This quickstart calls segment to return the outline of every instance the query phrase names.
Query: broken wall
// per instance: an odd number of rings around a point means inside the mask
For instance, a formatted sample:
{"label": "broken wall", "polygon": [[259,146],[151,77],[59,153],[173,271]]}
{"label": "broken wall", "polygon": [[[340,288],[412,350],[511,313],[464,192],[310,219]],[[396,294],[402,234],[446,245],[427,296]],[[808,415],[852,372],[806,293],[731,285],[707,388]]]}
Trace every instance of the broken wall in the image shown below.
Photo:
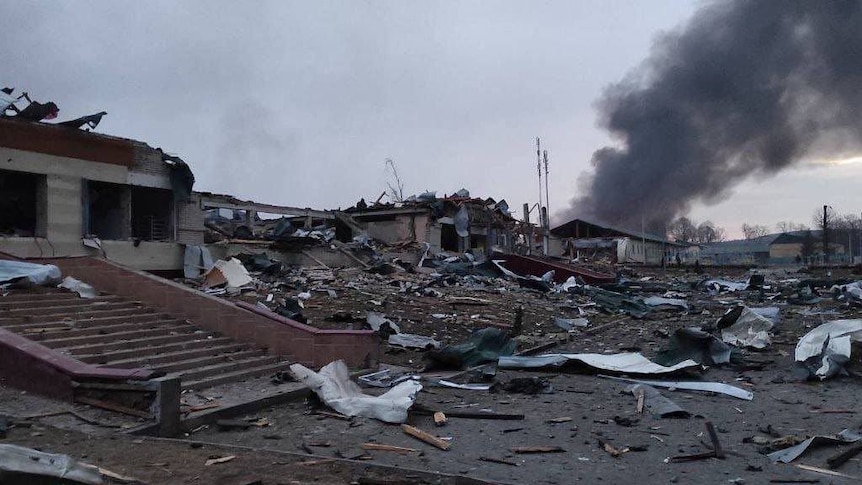
{"label": "broken wall", "polygon": [[[5,161],[3,169],[12,172],[36,174],[44,177],[43,189],[37,195],[37,233],[42,237],[5,237],[0,240],[0,250],[21,257],[34,257],[100,255],[99,251],[83,246],[81,239],[85,232],[84,215],[84,180],[128,186],[132,184],[149,187],[167,189],[171,188],[167,166],[157,168],[158,164],[165,165],[156,151],[144,144],[125,140],[136,155],[135,163],[141,163],[140,168],[136,165],[131,168],[120,163],[106,163],[0,146],[0,156]],[[141,243],[136,246],[133,241],[123,240],[104,240],[103,247],[106,257],[138,269],[165,270],[182,268],[182,248],[176,242]],[[199,222],[194,220],[200,210],[195,200],[178,204],[178,224],[177,236],[182,235],[182,242],[194,244],[203,242],[202,215]],[[111,144],[120,143],[118,139],[109,139]],[[103,140],[96,139],[97,146]]]}

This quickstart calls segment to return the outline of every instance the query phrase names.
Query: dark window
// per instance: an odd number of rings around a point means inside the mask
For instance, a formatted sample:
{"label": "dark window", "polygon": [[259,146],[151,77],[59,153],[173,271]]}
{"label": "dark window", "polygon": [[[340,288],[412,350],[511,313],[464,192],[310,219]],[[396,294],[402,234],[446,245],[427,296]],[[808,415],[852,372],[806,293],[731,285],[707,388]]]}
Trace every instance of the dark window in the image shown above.
{"label": "dark window", "polygon": [[453,251],[457,252],[459,249],[459,237],[456,232],[454,224],[441,224],[441,248],[445,251]]}
{"label": "dark window", "polygon": [[110,183],[92,181],[86,180],[85,185],[85,219],[84,235],[93,235],[105,240],[123,240],[129,237],[129,215],[128,186]]}
{"label": "dark window", "polygon": [[0,235],[29,237],[36,236],[45,236],[45,213],[44,206],[46,177],[42,175],[0,170]]}
{"label": "dark window", "polygon": [[149,241],[165,241],[173,239],[173,193],[169,190],[140,187],[131,187],[131,204],[132,236],[139,239]]}

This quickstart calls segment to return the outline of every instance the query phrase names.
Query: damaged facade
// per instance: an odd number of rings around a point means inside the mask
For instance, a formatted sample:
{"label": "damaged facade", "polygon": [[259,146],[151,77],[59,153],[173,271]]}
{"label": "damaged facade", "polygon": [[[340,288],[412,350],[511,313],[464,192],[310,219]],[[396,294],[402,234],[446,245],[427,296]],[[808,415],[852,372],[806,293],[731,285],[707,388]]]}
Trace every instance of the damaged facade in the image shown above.
{"label": "damaged facade", "polygon": [[182,267],[182,244],[199,244],[203,242],[203,218],[197,198],[191,191],[193,176],[184,162],[142,142],[83,131],[71,126],[53,125],[2,118],[0,122],[0,156],[4,162],[0,174],[0,250],[19,257],[102,256],[138,269],[163,270]]}
{"label": "damaged facade", "polygon": [[346,210],[356,221],[365,226],[369,237],[390,244],[409,242],[428,243],[432,253],[443,252],[471,252],[477,255],[487,256],[495,248],[508,251],[514,248],[517,222],[511,215],[505,200],[471,198],[465,189],[451,196],[439,198],[432,192],[412,197],[399,204],[375,204],[369,207],[363,204]]}

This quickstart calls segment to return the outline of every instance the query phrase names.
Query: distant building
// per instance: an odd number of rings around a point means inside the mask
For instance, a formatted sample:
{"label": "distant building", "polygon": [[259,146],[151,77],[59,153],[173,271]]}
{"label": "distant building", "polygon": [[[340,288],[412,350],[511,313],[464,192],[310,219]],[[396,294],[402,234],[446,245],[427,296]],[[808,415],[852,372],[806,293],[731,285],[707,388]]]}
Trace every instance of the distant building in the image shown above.
{"label": "distant building", "polygon": [[693,264],[698,257],[698,246],[672,242],[663,237],[651,234],[643,234],[581,219],[575,219],[551,229],[551,234],[559,241],[552,245],[552,255],[575,258],[604,257],[612,264],[638,263],[642,264],[661,265],[663,257],[668,264],[675,263],[677,255],[682,263]]}
{"label": "distant building", "polygon": [[[739,240],[718,242],[705,245],[701,248],[702,263],[713,265],[768,265],[793,264],[798,262],[821,264],[824,260],[822,244],[822,231],[792,231],[794,232],[772,234],[749,240]],[[844,245],[834,242],[829,244],[830,252],[830,261],[839,263],[845,261],[846,249]],[[810,254],[806,254],[805,245],[810,245],[809,250]]]}

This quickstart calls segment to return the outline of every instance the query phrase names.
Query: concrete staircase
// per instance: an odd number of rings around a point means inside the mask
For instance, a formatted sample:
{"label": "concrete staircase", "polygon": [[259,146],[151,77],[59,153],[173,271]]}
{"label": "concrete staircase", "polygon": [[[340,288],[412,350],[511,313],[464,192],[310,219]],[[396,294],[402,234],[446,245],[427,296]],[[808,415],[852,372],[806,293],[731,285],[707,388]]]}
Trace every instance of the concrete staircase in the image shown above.
{"label": "concrete staircase", "polygon": [[249,343],[242,343],[199,328],[182,319],[157,311],[142,304],[119,296],[105,295],[87,300],[65,290],[50,288],[36,288],[25,290],[9,290],[5,296],[0,295],[0,327],[70,356],[82,362],[112,368],[149,368],[167,375],[181,377],[183,390],[200,390],[269,375],[288,369],[289,363],[267,354],[266,350]]}

